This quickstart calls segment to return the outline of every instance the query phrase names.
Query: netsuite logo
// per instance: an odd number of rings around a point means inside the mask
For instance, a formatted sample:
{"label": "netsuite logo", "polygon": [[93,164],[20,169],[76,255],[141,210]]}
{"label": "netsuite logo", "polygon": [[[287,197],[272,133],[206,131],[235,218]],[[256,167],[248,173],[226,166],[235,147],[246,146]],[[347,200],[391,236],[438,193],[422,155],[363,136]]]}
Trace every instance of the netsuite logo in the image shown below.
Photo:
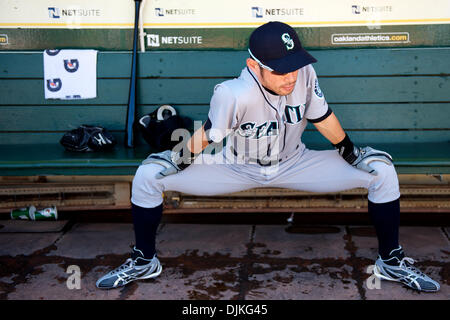
{"label": "netsuite logo", "polygon": [[101,14],[100,9],[85,9],[74,6],[73,8],[66,8],[62,9],[55,7],[48,7],[48,10],[49,18],[54,19],[59,19],[62,17],[99,17]]}
{"label": "netsuite logo", "polygon": [[159,8],[155,8],[155,15],[158,17],[170,16],[177,15],[183,16],[184,15],[194,15],[196,14],[195,9],[169,9]]}
{"label": "netsuite logo", "polygon": [[174,46],[199,45],[203,44],[203,36],[161,36],[157,34],[147,34],[147,46],[152,47],[159,47],[163,45],[168,46]]}
{"label": "netsuite logo", "polygon": [[381,13],[392,12],[393,10],[392,6],[368,6],[352,5],[352,13],[355,14],[377,13]]}
{"label": "netsuite logo", "polygon": [[252,17],[257,18],[262,18],[263,16],[263,8],[259,7],[252,7]]}
{"label": "netsuite logo", "polygon": [[58,8],[52,7],[50,7],[48,8],[49,18],[55,19],[59,19],[60,17],[60,9]]}
{"label": "netsuite logo", "polygon": [[265,16],[297,16],[304,15],[304,8],[269,8],[255,7],[251,7],[252,15],[253,18],[262,18]]}

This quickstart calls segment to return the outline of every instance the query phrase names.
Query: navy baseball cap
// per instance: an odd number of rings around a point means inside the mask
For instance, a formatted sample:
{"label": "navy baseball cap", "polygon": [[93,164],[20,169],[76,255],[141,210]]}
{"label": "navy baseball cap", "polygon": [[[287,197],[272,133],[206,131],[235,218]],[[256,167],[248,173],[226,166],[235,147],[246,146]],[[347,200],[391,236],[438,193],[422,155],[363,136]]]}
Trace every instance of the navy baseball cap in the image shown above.
{"label": "navy baseball cap", "polygon": [[303,48],[296,32],[291,26],[281,22],[268,22],[254,30],[251,35],[249,41],[249,52],[252,58],[260,64],[264,68],[281,73],[287,73],[292,72],[312,63],[318,61]]}

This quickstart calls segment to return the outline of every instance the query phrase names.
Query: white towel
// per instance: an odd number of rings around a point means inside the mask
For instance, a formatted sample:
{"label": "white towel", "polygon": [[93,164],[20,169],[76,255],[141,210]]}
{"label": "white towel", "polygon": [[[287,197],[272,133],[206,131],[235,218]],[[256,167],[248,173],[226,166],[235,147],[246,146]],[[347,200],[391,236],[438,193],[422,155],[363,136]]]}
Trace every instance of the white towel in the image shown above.
{"label": "white towel", "polygon": [[45,99],[85,99],[96,98],[97,68],[97,50],[45,50],[43,54],[44,66],[44,83]]}

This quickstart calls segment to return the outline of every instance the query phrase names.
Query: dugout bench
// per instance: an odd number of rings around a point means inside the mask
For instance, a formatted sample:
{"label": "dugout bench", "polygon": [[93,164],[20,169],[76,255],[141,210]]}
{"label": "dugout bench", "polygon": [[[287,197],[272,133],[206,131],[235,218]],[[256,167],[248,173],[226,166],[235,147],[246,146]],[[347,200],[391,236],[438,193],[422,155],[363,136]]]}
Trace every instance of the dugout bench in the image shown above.
{"label": "dugout bench", "polygon": [[[24,52],[0,52],[0,212],[7,212],[12,208],[33,204],[37,206],[56,205],[59,210],[128,209],[132,177],[138,165],[151,151],[140,136],[135,149],[126,149],[123,145],[131,63],[131,52],[99,52],[97,67],[97,98],[77,101],[44,100],[42,52]],[[318,75],[321,87],[329,104],[354,142],[359,145],[367,145],[389,152],[393,157],[402,185],[402,211],[450,212],[450,48],[432,48],[310,50],[319,62],[314,65]],[[138,117],[151,112],[163,104],[171,104],[182,116],[205,122],[214,85],[228,79],[238,76],[248,55],[246,51],[153,51],[138,54]],[[172,192],[165,193],[165,213],[202,212],[238,212],[367,211],[366,191],[356,189],[334,194],[319,194],[266,188],[215,197],[198,197]],[[66,151],[58,142],[64,133],[83,124],[103,125],[117,138],[118,144],[113,152],[80,154]],[[304,135],[304,143],[311,149],[330,149],[331,145],[309,123]]]}

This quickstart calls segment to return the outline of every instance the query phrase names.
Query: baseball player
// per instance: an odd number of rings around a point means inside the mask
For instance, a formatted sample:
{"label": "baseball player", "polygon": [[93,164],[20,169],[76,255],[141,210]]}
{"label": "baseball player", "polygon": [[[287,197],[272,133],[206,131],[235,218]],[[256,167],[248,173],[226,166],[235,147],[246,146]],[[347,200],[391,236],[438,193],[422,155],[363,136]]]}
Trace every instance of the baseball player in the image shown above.
{"label": "baseball player", "polygon": [[[280,187],[315,192],[334,192],[361,187],[368,189],[368,210],[377,233],[379,254],[373,271],[379,278],[399,282],[419,291],[435,292],[439,290],[439,284],[413,266],[414,260],[405,256],[398,238],[400,208],[398,179],[390,154],[372,148],[355,146],[328,105],[320,88],[312,63],[318,62],[302,46],[294,29],[282,22],[269,22],[255,29],[249,39],[249,57],[239,77],[219,84],[214,89],[207,120],[181,148],[151,154],[138,168],[132,184],[132,214],[136,241],[130,257],[124,264],[100,278],[96,284],[98,288],[117,288],[135,280],[157,277],[163,271],[155,250],[155,236],[162,214],[163,191],[169,190],[198,195],[213,195],[236,192],[257,187]],[[300,139],[308,122],[312,122],[318,130],[336,148],[332,150],[316,151],[308,149]],[[209,144],[217,147],[214,155],[202,152]]]}

